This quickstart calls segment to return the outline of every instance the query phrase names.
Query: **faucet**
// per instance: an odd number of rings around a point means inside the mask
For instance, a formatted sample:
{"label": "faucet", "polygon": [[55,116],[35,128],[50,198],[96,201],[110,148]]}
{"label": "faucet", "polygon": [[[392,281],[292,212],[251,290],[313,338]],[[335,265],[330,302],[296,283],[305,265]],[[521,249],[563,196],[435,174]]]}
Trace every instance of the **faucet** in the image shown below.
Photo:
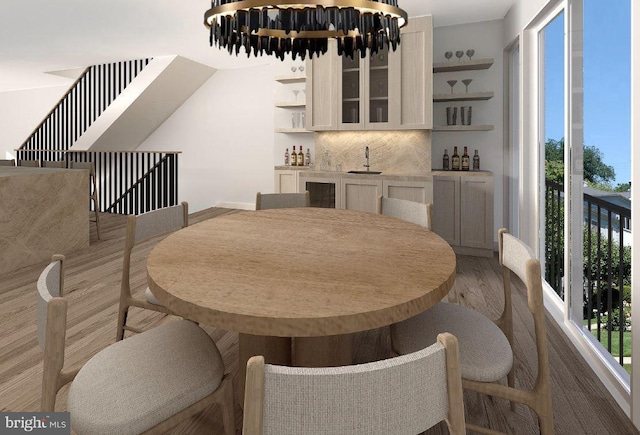
{"label": "faucet", "polygon": [[369,157],[370,155],[369,148],[367,145],[365,148],[365,153],[366,163],[367,164],[363,165],[366,169],[368,171],[370,170]]}

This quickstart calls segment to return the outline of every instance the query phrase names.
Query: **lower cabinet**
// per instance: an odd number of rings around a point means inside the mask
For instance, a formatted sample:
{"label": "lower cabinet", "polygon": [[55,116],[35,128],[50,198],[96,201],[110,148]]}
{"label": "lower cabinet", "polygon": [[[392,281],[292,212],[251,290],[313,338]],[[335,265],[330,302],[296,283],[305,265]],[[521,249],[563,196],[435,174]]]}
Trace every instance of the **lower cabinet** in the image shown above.
{"label": "lower cabinet", "polygon": [[468,255],[492,256],[494,240],[493,227],[493,194],[494,186],[492,173],[484,172],[480,174],[473,173],[434,175],[433,180],[433,204],[432,215],[434,231],[446,240],[454,249],[457,253]]}
{"label": "lower cabinet", "polygon": [[423,203],[429,203],[433,202],[433,183],[428,181],[413,181],[383,180],[383,196],[390,198],[400,199]]}
{"label": "lower cabinet", "polygon": [[377,199],[382,193],[383,182],[380,178],[376,180],[370,179],[341,178],[341,199],[340,208],[345,209],[362,211],[376,213],[377,209]]}
{"label": "lower cabinet", "polygon": [[293,170],[274,170],[274,193],[296,193],[298,186],[298,175],[299,171]]}

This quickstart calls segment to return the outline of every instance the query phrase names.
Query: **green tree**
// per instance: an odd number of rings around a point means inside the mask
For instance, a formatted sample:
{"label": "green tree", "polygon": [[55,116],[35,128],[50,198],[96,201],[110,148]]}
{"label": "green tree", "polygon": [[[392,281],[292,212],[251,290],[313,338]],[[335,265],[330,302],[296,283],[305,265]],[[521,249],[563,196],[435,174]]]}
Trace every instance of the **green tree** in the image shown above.
{"label": "green tree", "polygon": [[[601,150],[594,146],[588,145],[584,147],[583,157],[584,159],[584,179],[590,186],[610,191],[614,190],[611,184],[615,179],[615,169],[611,166],[604,163],[604,156]],[[546,177],[551,180],[562,184],[564,180],[564,137],[559,140],[548,139],[545,145],[545,163]]]}

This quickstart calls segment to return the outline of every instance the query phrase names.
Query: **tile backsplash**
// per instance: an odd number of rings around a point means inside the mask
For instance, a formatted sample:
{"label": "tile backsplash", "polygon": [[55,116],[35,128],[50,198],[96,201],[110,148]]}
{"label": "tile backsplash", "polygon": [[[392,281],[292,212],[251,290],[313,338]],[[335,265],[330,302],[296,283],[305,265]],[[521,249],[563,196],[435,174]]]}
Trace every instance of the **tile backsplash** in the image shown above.
{"label": "tile backsplash", "polygon": [[315,145],[316,168],[319,168],[325,150],[329,150],[332,165],[331,170],[336,170],[337,166],[341,165],[343,171],[356,170],[366,170],[363,166],[366,162],[365,155],[365,147],[369,145],[370,153],[370,170],[401,174],[408,174],[429,173],[431,169],[431,132],[427,130],[409,130],[405,131],[380,131],[358,132],[351,131],[339,132],[316,132]]}

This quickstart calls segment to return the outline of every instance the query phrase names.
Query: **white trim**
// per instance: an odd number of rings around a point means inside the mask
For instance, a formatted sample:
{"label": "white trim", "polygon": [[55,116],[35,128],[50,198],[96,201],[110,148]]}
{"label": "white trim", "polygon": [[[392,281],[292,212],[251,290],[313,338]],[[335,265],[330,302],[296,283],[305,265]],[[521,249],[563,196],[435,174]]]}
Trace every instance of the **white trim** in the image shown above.
{"label": "white trim", "polygon": [[213,207],[228,208],[244,210],[255,210],[255,204],[249,203],[245,203],[225,202],[219,202],[213,205],[215,206]]}

